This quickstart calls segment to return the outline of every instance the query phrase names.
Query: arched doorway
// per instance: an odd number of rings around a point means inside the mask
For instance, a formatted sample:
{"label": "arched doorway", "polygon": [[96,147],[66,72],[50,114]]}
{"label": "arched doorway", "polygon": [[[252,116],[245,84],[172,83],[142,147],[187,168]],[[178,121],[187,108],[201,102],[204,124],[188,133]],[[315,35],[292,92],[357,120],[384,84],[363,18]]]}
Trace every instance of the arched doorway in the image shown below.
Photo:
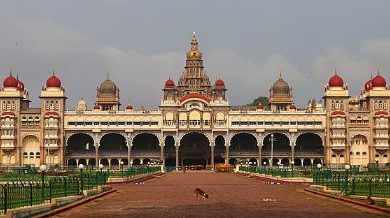
{"label": "arched doorway", "polygon": [[165,166],[172,167],[174,167],[176,162],[175,161],[175,140],[173,136],[169,135],[165,138],[164,154],[165,162]]}
{"label": "arched doorway", "polygon": [[67,156],[78,155],[76,156],[91,157],[95,157],[95,150],[94,141],[92,137],[88,134],[82,133],[77,133],[70,136],[67,141],[66,154]]}
{"label": "arched doorway", "polygon": [[126,139],[123,135],[116,133],[108,133],[103,136],[100,141],[99,152],[99,156],[104,157],[112,157],[127,156],[127,148]]}
{"label": "arched doorway", "polygon": [[296,144],[294,148],[295,155],[296,157],[305,156],[323,156],[324,154],[324,148],[321,137],[318,135],[314,133],[303,133],[298,136],[296,140]]}
{"label": "arched doorway", "polygon": [[152,156],[158,156],[159,158],[160,153],[160,149],[158,137],[153,134],[149,133],[140,133],[135,136],[133,140],[132,153],[132,155],[137,156],[145,156],[143,155]]}
{"label": "arched doorway", "polygon": [[[257,141],[254,135],[247,133],[238,133],[233,136],[230,141],[229,152],[229,156],[231,157],[247,159],[250,158],[257,158],[259,149],[257,145]],[[246,162],[248,161],[244,161],[244,163]]]}
{"label": "arched doorway", "polygon": [[214,158],[215,163],[225,163],[225,161],[224,156],[226,159],[226,153],[225,140],[223,136],[220,135],[215,138],[215,146],[214,150],[215,160]]}
{"label": "arched doorway", "polygon": [[[291,150],[290,141],[288,137],[284,134],[280,133],[272,133],[267,135],[264,139],[263,143],[262,152],[264,156],[269,157],[273,156],[274,160],[273,161],[272,160],[273,166],[277,166],[279,162],[279,159],[283,157],[291,157]],[[273,141],[273,154],[271,151]],[[271,143],[271,141],[272,137],[270,136],[273,135],[273,140]]]}
{"label": "arched doorway", "polygon": [[39,153],[40,153],[40,147],[38,137],[31,135],[24,137],[22,141],[23,151],[22,150],[23,154],[22,160],[23,165],[33,165],[34,167],[38,167],[40,163],[40,158],[37,157],[39,156],[34,154]]}
{"label": "arched doorway", "polygon": [[182,165],[186,166],[195,165],[201,165],[205,166],[209,164],[209,160],[211,156],[211,150],[209,144],[209,140],[204,134],[196,132],[190,132],[192,133],[188,133],[183,136],[180,142],[179,152],[179,156],[182,162]]}

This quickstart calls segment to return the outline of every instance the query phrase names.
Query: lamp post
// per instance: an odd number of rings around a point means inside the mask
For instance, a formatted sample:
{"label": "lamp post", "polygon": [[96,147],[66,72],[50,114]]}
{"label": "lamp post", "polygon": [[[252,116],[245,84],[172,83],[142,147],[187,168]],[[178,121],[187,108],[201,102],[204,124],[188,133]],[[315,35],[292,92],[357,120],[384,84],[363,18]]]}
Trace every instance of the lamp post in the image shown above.
{"label": "lamp post", "polygon": [[[99,164],[100,173],[100,177],[101,181],[103,181],[103,175],[102,171],[104,167],[104,165],[103,164]],[[103,183],[104,182],[102,182],[102,183]]]}
{"label": "lamp post", "polygon": [[276,141],[274,138],[274,134],[271,134],[270,137],[270,139],[269,139],[271,143],[271,156],[270,167],[274,166],[273,165],[273,149],[274,143],[273,145],[274,141]]}
{"label": "lamp post", "polygon": [[83,177],[83,173],[84,165],[83,164],[79,164],[79,166],[78,166],[80,170],[80,175],[81,189],[81,193],[82,193],[84,188]]}
{"label": "lamp post", "polygon": [[317,163],[318,175],[316,179],[318,184],[319,181],[321,184],[321,181],[320,181],[322,177],[322,175],[321,170],[322,166],[320,163],[318,165]]}
{"label": "lamp post", "polygon": [[346,164],[348,165],[345,165],[346,174],[345,177],[344,185],[344,189],[346,196],[348,193],[348,179],[350,167],[350,165]]}
{"label": "lamp post", "polygon": [[42,166],[41,164],[39,168],[41,172],[41,179],[42,185],[41,196],[42,202],[44,201],[44,197],[45,193],[44,194],[45,184],[45,171],[47,170],[47,166],[43,164]]}
{"label": "lamp post", "polygon": [[291,167],[292,177],[294,177],[294,164],[295,164],[294,160],[292,161],[291,162]]}
{"label": "lamp post", "polygon": [[120,161],[121,172],[121,176],[123,179],[123,168],[124,162],[122,161]]}

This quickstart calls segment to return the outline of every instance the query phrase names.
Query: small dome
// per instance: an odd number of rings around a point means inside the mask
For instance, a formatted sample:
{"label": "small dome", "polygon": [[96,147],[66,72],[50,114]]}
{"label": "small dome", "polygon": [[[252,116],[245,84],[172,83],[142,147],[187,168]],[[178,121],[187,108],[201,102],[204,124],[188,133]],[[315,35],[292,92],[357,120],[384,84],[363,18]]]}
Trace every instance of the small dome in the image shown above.
{"label": "small dome", "polygon": [[280,75],[280,78],[274,83],[272,87],[272,91],[274,96],[290,96],[290,88],[287,82],[284,81]]}
{"label": "small dome", "polygon": [[93,109],[95,110],[99,110],[100,108],[100,106],[99,105],[95,105]]}
{"label": "small dome", "polygon": [[19,84],[18,80],[10,74],[3,82],[3,87],[6,88],[18,88],[18,84]]}
{"label": "small dome", "polygon": [[80,99],[77,105],[77,110],[79,111],[83,111],[87,110],[87,105],[85,101],[83,99],[82,97],[81,101]]}
{"label": "small dome", "polygon": [[297,109],[295,105],[293,104],[291,104],[290,107],[291,110],[296,110]]}
{"label": "small dome", "polygon": [[371,79],[366,82],[364,87],[366,91],[368,91],[372,89],[372,79]]}
{"label": "small dome", "polygon": [[257,106],[257,109],[262,110],[264,109],[264,107],[260,102]]}
{"label": "small dome", "polygon": [[126,107],[127,110],[132,110],[133,108],[134,107],[130,104],[129,103]]}
{"label": "small dome", "polygon": [[167,87],[171,88],[175,86],[174,81],[170,79],[168,79],[165,83],[165,87]]}
{"label": "small dome", "polygon": [[22,81],[18,80],[18,87],[17,88],[18,90],[23,92],[25,89],[24,83]]}
{"label": "small dome", "polygon": [[219,79],[215,81],[215,86],[219,86],[220,87],[224,86],[224,81],[220,79]]}
{"label": "small dome", "polygon": [[111,94],[115,94],[117,89],[117,88],[114,82],[108,78],[102,83],[101,82],[100,88],[100,92],[102,93]]}
{"label": "small dome", "polygon": [[331,87],[342,87],[344,86],[344,82],[342,78],[341,77],[337,75],[337,71],[329,80],[328,85]]}
{"label": "small dome", "polygon": [[53,73],[53,75],[48,78],[46,82],[46,87],[49,88],[60,88],[61,86],[61,82],[59,78]]}
{"label": "small dome", "polygon": [[383,77],[378,73],[379,74],[375,76],[372,80],[372,87],[386,87],[386,81],[384,77]]}

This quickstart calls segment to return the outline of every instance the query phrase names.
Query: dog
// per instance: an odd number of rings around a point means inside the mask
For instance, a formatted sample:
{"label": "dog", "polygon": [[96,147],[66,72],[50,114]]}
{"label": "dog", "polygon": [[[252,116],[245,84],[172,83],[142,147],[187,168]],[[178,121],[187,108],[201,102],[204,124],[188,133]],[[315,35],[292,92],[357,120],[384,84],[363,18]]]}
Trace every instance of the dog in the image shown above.
{"label": "dog", "polygon": [[375,202],[371,197],[367,197],[367,199],[366,200],[368,205],[374,205],[375,203]]}
{"label": "dog", "polygon": [[200,196],[204,198],[204,199],[208,199],[208,194],[202,190],[198,188],[197,187],[194,191],[195,198],[196,197],[198,198]]}

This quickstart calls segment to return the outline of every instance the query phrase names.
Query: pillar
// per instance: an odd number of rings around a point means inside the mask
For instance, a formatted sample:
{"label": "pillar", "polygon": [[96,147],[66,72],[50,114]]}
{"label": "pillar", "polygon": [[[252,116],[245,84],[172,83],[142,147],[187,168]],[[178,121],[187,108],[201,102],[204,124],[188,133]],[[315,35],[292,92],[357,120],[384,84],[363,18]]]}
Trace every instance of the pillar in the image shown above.
{"label": "pillar", "polygon": [[100,145],[99,142],[96,142],[95,145],[95,161],[96,159],[95,164],[96,169],[99,169],[100,160],[99,159],[99,152],[98,150]]}
{"label": "pillar", "polygon": [[262,144],[259,144],[258,147],[258,159],[257,166],[261,166],[262,158]]}
{"label": "pillar", "polygon": [[215,147],[213,143],[211,146],[211,162],[212,170],[214,170],[215,163],[214,162],[214,147]]}
{"label": "pillar", "polygon": [[225,164],[229,164],[229,146],[227,145],[225,145],[226,149],[225,155],[226,153],[225,158]]}
{"label": "pillar", "polygon": [[175,147],[175,165],[177,171],[179,168],[179,147],[177,144]]}
{"label": "pillar", "polygon": [[128,150],[127,155],[128,163],[128,167],[130,166],[131,154],[132,143],[132,139],[129,137],[128,136],[127,142],[127,146]]}
{"label": "pillar", "polygon": [[160,146],[160,159],[162,163],[163,166],[165,166],[164,150],[164,146],[162,143]]}

